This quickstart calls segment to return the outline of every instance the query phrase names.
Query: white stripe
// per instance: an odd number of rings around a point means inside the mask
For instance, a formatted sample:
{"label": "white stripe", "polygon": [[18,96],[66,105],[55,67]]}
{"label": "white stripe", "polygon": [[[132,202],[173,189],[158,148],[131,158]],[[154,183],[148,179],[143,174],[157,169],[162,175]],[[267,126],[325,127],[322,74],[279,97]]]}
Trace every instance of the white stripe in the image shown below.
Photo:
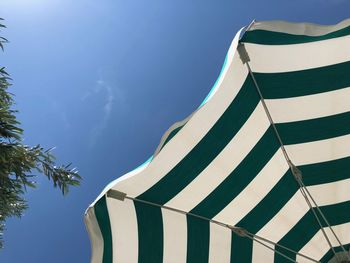
{"label": "white stripe", "polygon": [[[289,169],[283,155],[278,151],[258,174],[240,194],[234,199],[218,214],[213,218],[216,220],[234,225],[240,221],[245,216],[265,197],[285,173]],[[291,159],[295,165],[303,165],[324,162],[346,157],[350,155],[350,135],[347,135],[329,139],[317,141],[309,143],[304,143],[292,145],[287,145],[286,149]],[[328,199],[328,194],[323,196]],[[317,196],[315,199],[322,198]],[[317,195],[317,192],[312,194]],[[309,189],[312,191],[313,187]],[[322,201],[324,204],[325,200]]]}
{"label": "white stripe", "polygon": [[165,205],[178,208],[188,212],[197,205],[227,177],[241,162],[264,134],[268,128],[270,124],[266,116],[261,103],[260,102],[254,111],[246,122],[230,142],[226,146],[206,168],[189,184],[178,194]]}
{"label": "white stripe", "polygon": [[[323,184],[315,186],[309,186],[308,189],[311,195],[315,200],[318,203],[324,205],[329,205],[334,204],[333,200],[341,200],[345,201],[350,200],[350,179],[347,179],[339,181],[336,182]],[[336,197],[332,198],[329,197],[329,195],[336,195]]]}
{"label": "white stripe", "polygon": [[[269,123],[259,103],[255,110],[236,136],[231,141],[225,148],[201,174],[197,177],[167,204],[168,206],[180,208],[188,212],[197,205],[227,177],[232,172],[259,140],[266,130]],[[332,115],[350,110],[350,88],[341,89],[341,90],[312,95],[293,98],[273,100],[267,100],[268,105],[275,122],[287,122],[311,119]],[[295,146],[289,146],[293,152],[295,148],[299,152],[305,152],[304,146],[308,148],[313,145],[305,144],[299,144]],[[219,218],[225,218],[233,212],[223,212],[224,216]],[[324,144],[316,148],[319,153],[324,152],[318,150],[323,148]],[[241,209],[242,213],[236,214],[237,220],[240,215],[245,215]],[[310,152],[314,152],[315,148],[311,148]],[[240,152],[235,150],[240,148]],[[301,165],[306,163],[297,163]],[[246,205],[245,208],[251,207]],[[256,205],[255,201],[252,205]]]}
{"label": "white stripe", "polygon": [[337,24],[333,25],[323,25],[311,23],[297,23],[277,20],[275,21],[257,21],[250,27],[250,31],[257,30],[264,30],[277,32],[281,32],[289,34],[299,35],[314,36],[320,36],[334,32],[342,29],[350,25],[350,19],[346,19]]}
{"label": "white stripe", "polygon": [[[252,263],[262,263],[260,262],[269,263],[273,263],[274,261],[274,255],[273,251],[266,247],[267,246],[274,249],[274,247],[270,244],[266,242],[262,241],[261,242],[266,245],[266,246],[262,245],[262,244],[255,241],[253,241],[253,242]],[[258,252],[263,251],[266,250],[264,254],[262,254]]]}
{"label": "white stripe", "polygon": [[[300,251],[300,252],[313,258],[319,261],[330,249],[329,245],[325,239],[321,230],[319,230],[316,234]],[[342,244],[346,244],[350,243],[350,223],[346,223],[338,225],[332,226],[332,228],[340,240]],[[331,243],[333,247],[338,247],[339,245],[331,231],[330,228],[324,228],[328,237],[330,238]],[[308,263],[311,261],[306,261],[303,257],[297,256],[296,260],[299,262],[304,262]]]}
{"label": "white stripe", "polygon": [[350,51],[349,46],[350,36],[345,36],[343,37],[335,38],[322,41],[291,45],[263,45],[247,43],[244,44],[251,60],[249,63],[254,72],[269,73],[287,72],[310,69],[345,62],[350,60]]}
{"label": "white stripe", "polygon": [[123,201],[117,200],[113,198],[106,198],[107,202],[107,206],[111,224],[112,239],[113,249],[113,262],[115,263],[119,262],[138,263],[138,229],[136,213],[133,201],[126,199]]}
{"label": "white stripe", "polygon": [[288,170],[288,165],[281,150],[278,150],[272,158],[258,174],[240,194],[234,199],[219,213],[214,217],[215,220],[228,223],[235,225],[255,207],[271,190]]}
{"label": "white stripe", "polygon": [[248,73],[246,66],[242,64],[236,52],[233,59],[229,59],[231,62],[220,86],[215,95],[194,114],[182,129],[177,133],[173,139],[168,142],[152,161],[144,171],[126,180],[119,182],[117,186],[112,188],[122,191],[133,197],[141,194],[155,184],[183,159],[199,142],[222,115],[238,93],[244,82]]}
{"label": "white stripe", "polygon": [[156,150],[153,156],[156,156],[162,148],[163,148],[164,144],[168,138],[171,133],[178,128],[186,124],[191,117],[197,112],[195,110],[192,114],[183,120],[175,123],[164,133]]}
{"label": "white stripe", "polygon": [[98,263],[102,262],[103,256],[103,248],[104,246],[102,234],[99,227],[95,214],[94,208],[88,208],[88,209],[85,214],[84,220],[89,236],[91,244],[91,263]]}
{"label": "white stripe", "polygon": [[163,251],[163,262],[167,263],[186,262],[187,250],[187,224],[186,215],[165,209],[162,209],[163,227],[164,232]]}
{"label": "white stripe", "polygon": [[[286,205],[276,214],[274,218],[263,227],[257,234],[262,237],[266,238],[274,242],[278,242],[285,234],[289,232],[292,227],[305,215],[309,208],[300,192],[298,191]],[[257,245],[254,241],[253,246],[253,259],[256,260],[260,258],[264,260],[266,258],[270,259],[274,257],[274,251],[269,250],[260,245]]]}
{"label": "white stripe", "polygon": [[[226,263],[230,262],[231,244],[231,230],[227,228],[220,226],[216,224],[210,223],[210,235],[209,258],[209,263]],[[177,261],[180,262],[182,261]]]}
{"label": "white stripe", "polygon": [[304,165],[322,162],[333,160],[349,156],[350,154],[350,135],[346,135],[328,139],[322,140],[305,143],[301,144],[287,145],[286,148],[290,158],[295,165]]}
{"label": "white stripe", "polygon": [[[309,208],[302,194],[298,191],[278,213],[257,233],[257,235],[265,238],[277,243],[288,233],[309,210]],[[314,198],[319,206],[334,204],[350,200],[350,179],[325,184],[310,186],[308,188]],[[253,257],[259,258],[270,258],[273,251],[270,251],[254,244],[253,247]]]}
{"label": "white stripe", "polygon": [[[189,211],[197,205],[227,177],[245,157],[268,128],[269,124],[259,104],[254,112],[239,132],[224,149],[202,173],[198,176],[177,195],[167,203],[167,206],[174,207],[187,211]],[[284,174],[288,168],[285,160],[280,153],[273,158],[268,163],[242,192],[224,209],[214,219],[232,224],[236,224],[241,219],[263,199]],[[328,161],[349,156],[350,135],[347,135],[339,137],[311,142],[292,145],[287,145],[286,149],[295,165],[303,165]]]}
{"label": "white stripe", "polygon": [[282,123],[298,121],[319,118],[333,115],[350,111],[350,88],[349,87],[338,90],[311,95],[289,98],[266,100],[265,101],[275,123]]}

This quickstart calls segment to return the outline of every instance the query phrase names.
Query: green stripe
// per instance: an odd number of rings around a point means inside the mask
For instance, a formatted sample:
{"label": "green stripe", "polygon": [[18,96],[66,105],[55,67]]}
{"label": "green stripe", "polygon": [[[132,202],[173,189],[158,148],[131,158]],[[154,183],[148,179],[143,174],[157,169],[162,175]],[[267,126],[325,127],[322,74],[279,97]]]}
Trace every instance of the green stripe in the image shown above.
{"label": "green stripe", "polygon": [[138,229],[138,262],[141,263],[163,263],[163,224],[162,217],[161,208],[153,206],[139,202],[134,202],[137,217]]}
{"label": "green stripe", "polygon": [[[297,184],[290,171],[287,171],[285,175],[281,179],[256,207],[247,214],[236,226],[242,227],[255,234],[267,224],[282,208],[293,196],[299,189]],[[306,186],[329,183],[350,178],[350,157],[320,163],[301,166],[299,168],[303,174],[303,180]]]}
{"label": "green stripe", "polygon": [[[301,250],[312,238],[320,229],[316,220],[310,209],[299,221],[278,243],[279,244],[294,250],[297,251]],[[331,226],[342,224],[350,221],[350,201],[337,204],[330,205],[319,207],[324,214],[329,222]],[[281,256],[275,253],[275,263],[289,262]],[[296,254],[286,251],[279,250],[295,260]],[[323,228],[328,226],[322,222]],[[319,217],[321,217],[317,210],[315,210]]]}
{"label": "green stripe", "polygon": [[350,112],[319,118],[310,120],[293,122],[289,123],[276,124],[277,129],[285,145],[296,144],[300,143],[327,139],[336,137],[348,134],[350,134]]}
{"label": "green stripe", "polygon": [[[247,214],[237,225],[246,228],[252,233],[256,233],[274,217],[278,212],[292,197],[298,190],[298,185],[295,180],[290,171],[289,170],[256,207]],[[303,174],[303,182],[308,186],[334,182],[350,178],[350,157],[340,159],[321,163],[299,166],[299,168]]]}
{"label": "green stripe", "polygon": [[298,186],[289,170],[273,188],[254,209],[249,212],[237,225],[237,226],[245,228],[250,232],[255,234],[267,224],[281,209],[292,197],[298,190]]}
{"label": "green stripe", "polygon": [[[320,262],[328,263],[330,259],[331,260],[334,256],[333,252],[330,248],[329,251],[321,258]],[[348,251],[350,250],[350,244],[343,244],[344,248]],[[343,251],[341,247],[339,246],[337,247],[336,247],[333,249],[337,252],[339,252]]]}
{"label": "green stripe", "polygon": [[191,216],[187,215],[187,263],[197,263],[208,262],[209,256],[209,251],[210,229],[209,222],[205,220]]}
{"label": "green stripe", "polygon": [[[298,136],[303,135],[307,136],[311,139],[301,139],[304,141],[316,140],[320,140],[323,138],[312,138],[312,134],[310,134],[310,131],[316,131],[320,129],[323,130],[332,129],[332,134],[336,134],[338,128],[348,129],[347,127],[349,123],[349,112],[337,115],[337,119],[332,117],[334,116],[324,117],[330,119],[330,123],[327,123],[327,121],[322,122],[322,118],[309,121],[308,123],[308,127],[306,127],[301,120],[298,128],[296,124],[293,132]],[[336,66],[340,69],[340,73],[334,68],[335,66],[326,67],[326,69],[322,69],[322,71],[325,70],[332,76],[330,77],[336,78],[343,75],[341,72],[342,70],[349,72],[350,68],[350,64],[346,63],[343,63]],[[162,147],[171,140],[184,125],[182,125],[171,132],[165,141]],[[282,124],[276,124],[279,126],[278,129],[280,133],[287,131],[289,123],[284,123]],[[343,77],[344,82],[342,83],[336,82],[341,85],[335,88],[343,88],[350,84],[350,80],[344,79]],[[288,84],[290,79],[296,80],[296,77],[288,76]],[[265,77],[261,77],[262,85],[264,85],[265,81],[266,81]],[[302,129],[306,128],[308,132],[309,133],[305,133]],[[265,93],[270,92],[268,89],[264,89]],[[297,142],[295,142],[291,141],[287,144],[293,144]],[[341,134],[345,133],[339,130],[338,133]],[[335,125],[340,126],[335,130]],[[302,141],[296,138],[295,141]],[[322,92],[326,91],[323,88]],[[336,76],[333,74],[340,74]],[[300,87],[299,83],[296,84]],[[297,72],[292,74],[298,74]],[[338,134],[333,136],[339,136]],[[274,84],[276,82],[273,80]],[[283,129],[286,127],[286,130]],[[271,88],[271,86],[268,87]]]}
{"label": "green stripe", "polygon": [[272,128],[269,128],[261,139],[250,152],[247,156],[219,186],[191,211],[191,213],[198,214],[209,218],[213,218],[218,213],[232,201],[254,178],[272,157],[279,147],[279,145]]}
{"label": "green stripe", "polygon": [[[270,160],[279,148],[279,144],[272,129],[270,127],[259,141],[239,165],[226,178],[222,183],[190,212],[212,218],[229,204],[255,177]],[[350,112],[339,114],[322,118],[281,124],[276,125],[284,144],[295,144],[331,138],[343,135],[350,134]]]}
{"label": "green stripe", "polygon": [[148,190],[139,196],[138,198],[160,204],[164,204],[174,197],[177,194],[201,173],[224,148],[236,134],[252,113],[259,101],[259,97],[251,80],[251,78],[247,78],[243,86],[237,96],[224,113],[199,143],[165,176],[158,182]]}
{"label": "green stripe", "polygon": [[[189,154],[185,157],[166,175],[158,182],[138,197],[141,199],[163,204],[169,201],[201,173],[229,142],[243,125],[253,111],[259,100],[257,93],[250,77],[248,77],[236,98],[207,134],[204,137],[192,150]],[[254,73],[265,98],[269,99],[291,97],[307,95],[339,89],[350,86],[350,62],[319,68],[293,72],[268,74],[266,73]]]}
{"label": "green stripe", "polygon": [[302,172],[303,176],[303,181],[306,186],[328,183],[343,180],[350,178],[350,157],[346,157],[335,160],[316,164],[308,165],[301,166],[299,167]]}
{"label": "green stripe", "polygon": [[337,64],[313,69],[281,73],[254,73],[254,75],[265,99],[270,99],[285,98],[309,95],[314,94],[336,90],[350,86],[350,62],[346,62]]}
{"label": "green stripe", "polygon": [[104,196],[95,204],[94,208],[97,221],[102,234],[103,240],[103,258],[102,262],[105,263],[112,263],[113,254],[112,239],[111,229],[109,216],[106,201],[106,197]]}
{"label": "green stripe", "polygon": [[250,239],[233,234],[231,234],[231,250],[230,263],[245,263],[252,262],[252,242]]}
{"label": "green stripe", "polygon": [[268,45],[278,45],[297,44],[306,43],[324,40],[345,36],[350,34],[350,27],[345,27],[345,28],[319,36],[315,36],[299,35],[285,33],[281,32],[277,32],[265,30],[260,30],[260,29],[248,31],[242,36],[241,42]]}

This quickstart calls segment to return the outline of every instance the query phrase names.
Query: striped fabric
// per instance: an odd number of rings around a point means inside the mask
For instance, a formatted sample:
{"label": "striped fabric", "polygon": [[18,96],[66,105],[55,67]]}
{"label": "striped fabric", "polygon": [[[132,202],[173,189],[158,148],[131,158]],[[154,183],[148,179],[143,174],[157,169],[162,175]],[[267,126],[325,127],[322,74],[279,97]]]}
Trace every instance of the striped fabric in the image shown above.
{"label": "striped fabric", "polygon": [[[246,64],[242,62],[237,51],[239,43],[243,44],[250,58],[249,64],[286,151],[294,165],[302,172],[304,183],[346,249],[350,248],[350,19],[333,26],[324,26],[302,23],[298,24],[278,21],[253,23],[243,34],[239,31],[231,44],[222,71],[211,92],[199,108],[186,120],[176,124],[163,136],[162,141],[153,157],[142,166],[112,182],[86,211],[85,220],[92,244],[92,263],[218,262],[290,262],[277,251],[299,262],[313,262],[295,252],[301,253],[318,261],[327,262],[334,256],[289,167]],[[239,235],[216,222],[243,228],[253,234],[267,239],[277,244],[260,243]],[[329,227],[322,223],[332,245],[337,252],[340,248]],[[125,193],[127,198],[122,201],[106,194],[111,189]],[[279,245],[289,248],[296,252],[282,251]],[[264,244],[276,249],[271,251]]]}

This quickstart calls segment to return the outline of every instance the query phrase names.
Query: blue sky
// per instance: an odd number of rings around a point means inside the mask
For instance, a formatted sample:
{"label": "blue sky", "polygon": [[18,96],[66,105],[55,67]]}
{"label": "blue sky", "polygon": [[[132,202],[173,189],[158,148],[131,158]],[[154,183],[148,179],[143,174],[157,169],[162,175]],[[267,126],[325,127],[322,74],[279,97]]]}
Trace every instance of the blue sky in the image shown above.
{"label": "blue sky", "polygon": [[1,34],[10,40],[4,53],[0,55],[0,66],[6,66],[13,79],[12,91],[16,96],[18,116],[25,131],[25,143],[33,145],[39,143],[46,147],[57,146],[55,152],[60,162],[74,162],[84,179],[82,186],[73,190],[65,198],[42,176],[37,177],[38,188],[27,192],[30,207],[21,219],[8,219],[5,235],[5,247],[0,253],[0,262],[8,263],[69,262],[88,262],[90,257],[90,245],[83,221],[84,211],[106,184],[142,163],[152,155],[158,144],[162,135],[171,124],[186,117],[197,108],[209,92],[219,73],[227,50],[234,35],[243,26],[249,24],[252,19],[263,20],[279,19],[300,22],[306,21],[327,24],[333,24],[349,17],[350,2],[345,0],[288,0],[203,1],[179,0],[173,1],[137,0],[1,0],[0,17],[5,17],[8,28]]}

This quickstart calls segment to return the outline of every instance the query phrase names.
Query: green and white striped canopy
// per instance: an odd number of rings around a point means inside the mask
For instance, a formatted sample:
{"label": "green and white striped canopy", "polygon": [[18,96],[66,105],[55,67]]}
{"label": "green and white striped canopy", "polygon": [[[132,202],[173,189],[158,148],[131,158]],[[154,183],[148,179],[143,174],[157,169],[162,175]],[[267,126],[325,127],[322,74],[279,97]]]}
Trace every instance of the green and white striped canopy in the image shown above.
{"label": "green and white striped canopy", "polygon": [[212,90],[200,107],[185,120],[175,124],[167,131],[153,157],[143,165],[109,184],[97,199],[86,211],[85,220],[92,244],[92,263],[102,263],[217,262],[329,262],[336,252],[348,250],[350,246],[350,19],[333,26],[276,21],[268,22],[254,22],[248,27],[238,32],[230,47],[221,73]]}

